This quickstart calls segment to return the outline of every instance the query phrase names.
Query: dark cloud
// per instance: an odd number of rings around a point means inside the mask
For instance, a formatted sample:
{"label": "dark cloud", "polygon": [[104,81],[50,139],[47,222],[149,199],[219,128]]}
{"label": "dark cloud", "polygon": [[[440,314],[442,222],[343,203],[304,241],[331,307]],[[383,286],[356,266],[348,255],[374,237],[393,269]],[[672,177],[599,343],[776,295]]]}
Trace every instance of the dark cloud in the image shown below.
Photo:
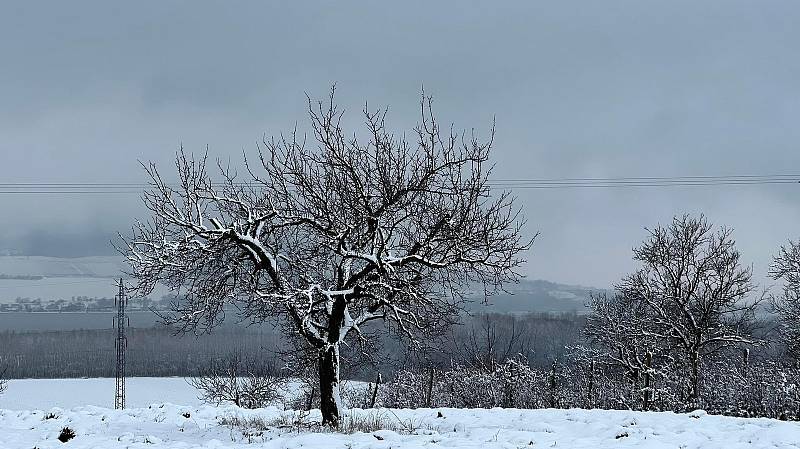
{"label": "dark cloud", "polygon": [[[21,2],[4,6],[0,19],[0,178],[12,181],[142,181],[137,160],[169,161],[179,143],[198,151],[208,144],[213,155],[235,159],[264,132],[276,133],[304,120],[304,92],[323,96],[332,82],[338,83],[341,101],[353,113],[364,103],[391,105],[390,120],[400,130],[414,122],[420,86],[434,95],[442,119],[483,131],[497,116],[496,175],[509,178],[762,174],[800,172],[800,127],[796,126],[800,104],[800,61],[798,57],[800,4],[789,1],[650,2],[635,0],[601,2],[406,2],[394,5],[375,2],[247,2],[225,3],[174,1],[122,4],[103,2]],[[531,227],[543,233],[530,257],[529,275],[567,282],[607,285],[631,267],[630,248],[644,237],[643,229],[683,212],[704,212],[715,222],[732,226],[747,258],[763,276],[770,254],[783,239],[794,236],[800,212],[796,186],[659,189],[519,191]],[[103,248],[87,241],[127,227],[133,217],[143,213],[134,195],[105,198],[34,198],[0,195],[0,226],[48,230],[40,232],[0,231],[2,240],[59,236],[37,247],[73,254],[80,248]]]}

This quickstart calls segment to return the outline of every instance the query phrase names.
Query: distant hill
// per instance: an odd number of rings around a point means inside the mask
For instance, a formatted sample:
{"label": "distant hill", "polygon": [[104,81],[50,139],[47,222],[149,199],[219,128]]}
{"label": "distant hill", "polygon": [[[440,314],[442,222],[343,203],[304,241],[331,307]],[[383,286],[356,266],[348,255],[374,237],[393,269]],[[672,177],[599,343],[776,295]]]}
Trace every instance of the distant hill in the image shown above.
{"label": "distant hill", "polygon": [[469,311],[476,312],[520,313],[535,312],[576,312],[581,313],[587,310],[585,306],[591,293],[600,293],[607,290],[596,288],[561,284],[544,280],[530,280],[524,279],[519,284],[506,286],[509,293],[503,293],[490,297],[488,305],[483,303],[479,294],[475,293],[472,298],[473,302],[469,307]]}
{"label": "distant hill", "polygon": [[[38,256],[4,255],[0,257],[0,302],[9,300],[17,297],[68,298],[72,296],[87,296],[112,297],[115,293],[112,278],[119,277],[127,265],[121,256],[98,256],[74,258],[65,258]],[[468,306],[472,312],[488,312],[493,311],[505,313],[548,312],[583,312],[590,293],[603,291],[603,289],[561,284],[543,280],[530,280],[524,279],[519,284],[506,286],[510,293],[504,293],[491,297],[489,305],[483,304],[481,295],[476,291],[472,296],[473,303]],[[48,278],[79,278],[61,280]]]}

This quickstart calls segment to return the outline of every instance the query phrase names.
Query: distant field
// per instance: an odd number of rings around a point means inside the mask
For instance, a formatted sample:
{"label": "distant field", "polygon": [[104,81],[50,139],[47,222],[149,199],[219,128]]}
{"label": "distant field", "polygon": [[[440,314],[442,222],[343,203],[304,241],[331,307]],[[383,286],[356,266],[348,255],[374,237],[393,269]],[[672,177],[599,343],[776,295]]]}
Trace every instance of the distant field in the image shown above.
{"label": "distant field", "polygon": [[[114,408],[115,378],[92,378],[90,379],[31,379],[11,380],[6,392],[0,395],[0,409],[24,410],[29,409],[47,410],[53,407],[67,408],[88,405]],[[202,404],[197,398],[197,390],[186,382],[183,378],[155,378],[143,377],[127,379],[127,404],[131,407],[146,407],[154,403],[173,403],[193,406]]]}
{"label": "distant field", "polygon": [[[114,298],[118,291],[117,280],[113,278],[79,277],[43,277],[39,279],[0,279],[0,303],[13,303],[19,298],[50,300],[60,299],[69,300],[74,297],[82,296],[92,298]],[[157,299],[168,292],[166,288],[162,287],[157,289],[149,297]]]}
{"label": "distant field", "polygon": [[[99,256],[76,258],[62,258],[38,256],[0,256],[0,303],[12,303],[18,298],[26,298],[48,300],[62,299],[66,300],[81,296],[92,298],[113,298],[117,293],[116,282],[127,266],[121,256]],[[167,293],[164,287],[154,292],[151,297],[156,299]]]}
{"label": "distant field", "polygon": [[112,278],[68,277],[44,277],[36,280],[24,279],[0,279],[0,303],[13,303],[18,298],[43,299],[63,299],[68,300],[74,297],[82,296],[98,298],[112,298],[117,294],[116,281]]}

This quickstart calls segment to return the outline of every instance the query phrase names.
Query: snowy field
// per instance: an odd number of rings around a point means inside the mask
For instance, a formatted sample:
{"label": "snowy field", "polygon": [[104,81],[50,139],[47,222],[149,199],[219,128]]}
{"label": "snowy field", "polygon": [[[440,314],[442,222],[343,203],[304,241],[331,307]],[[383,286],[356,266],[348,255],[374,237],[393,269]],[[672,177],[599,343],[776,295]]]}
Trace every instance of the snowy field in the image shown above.
{"label": "snowy field", "polygon": [[[257,417],[268,423],[285,413],[275,408],[248,411],[230,407],[190,406],[165,405],[119,411],[96,407],[80,407],[68,410],[52,409],[56,417],[45,420],[45,411],[0,411],[0,448],[103,448],[107,449],[128,448],[374,448],[536,448],[678,448],[797,448],[800,441],[800,428],[797,424],[764,419],[737,419],[695,414],[650,413],[615,411],[557,410],[468,410],[446,409],[350,411],[357,415],[379,416],[398,427],[406,426],[410,431],[381,430],[347,435],[294,430],[272,426],[264,430],[253,428],[249,431],[219,422],[232,416]],[[75,430],[76,437],[65,444],[57,440],[59,432],[65,425]]]}
{"label": "snowy field", "polygon": [[[129,409],[118,411],[108,408],[113,400],[113,379],[41,380],[12,380],[7,392],[0,396],[0,449],[93,448],[119,449],[124,448],[391,448],[594,448],[768,448],[800,448],[800,424],[766,419],[745,419],[710,416],[702,412],[683,414],[588,410],[472,410],[442,409],[349,411],[351,416],[379,420],[394,429],[348,434],[321,433],[284,427],[295,415],[275,408],[245,410],[232,406],[215,407],[199,405],[193,388],[180,379],[133,378],[129,380]],[[75,430],[76,437],[64,444],[56,438],[65,425]],[[239,426],[229,423],[235,417],[243,420],[254,419],[261,425]],[[318,414],[312,412],[307,421],[318,419]]]}
{"label": "snowy field", "polygon": [[[91,378],[89,379],[32,379],[10,380],[6,391],[0,395],[0,409],[23,410],[31,410],[35,409],[46,410],[52,407],[69,408],[87,405],[114,408],[115,378]],[[184,378],[157,378],[133,377],[126,380],[126,397],[128,406],[137,408],[146,407],[155,403],[170,403],[197,406],[201,404],[197,396],[197,390],[186,382]]]}

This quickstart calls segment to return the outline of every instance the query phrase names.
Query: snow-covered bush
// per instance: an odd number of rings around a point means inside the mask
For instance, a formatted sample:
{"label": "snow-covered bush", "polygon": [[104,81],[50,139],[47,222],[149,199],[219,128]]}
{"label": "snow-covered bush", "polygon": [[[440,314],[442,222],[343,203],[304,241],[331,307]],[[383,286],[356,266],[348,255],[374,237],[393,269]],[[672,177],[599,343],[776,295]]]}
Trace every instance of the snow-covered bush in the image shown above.
{"label": "snow-covered bush", "polygon": [[491,371],[455,365],[451,370],[420,373],[401,371],[395,374],[394,380],[380,387],[380,402],[383,406],[397,408],[440,407],[479,408],[504,407],[523,408],[543,408],[546,404],[546,398],[542,393],[547,382],[547,374],[534,369],[523,363],[513,359],[497,365]]}
{"label": "snow-covered bush", "polygon": [[234,354],[226,358],[210,360],[207,364],[200,368],[198,376],[188,379],[189,384],[198,389],[200,400],[214,404],[219,404],[223,402],[230,402],[244,408],[260,408],[271,404],[278,399],[287,380],[274,365],[262,362],[238,354]]}
{"label": "snow-covered bush", "polygon": [[381,405],[392,408],[418,408],[426,405],[426,386],[425,375],[421,373],[403,370],[396,373],[392,381],[381,386],[379,390],[379,400]]}
{"label": "snow-covered bush", "polygon": [[353,382],[346,381],[342,382],[340,395],[343,405],[347,408],[356,408],[365,409],[370,407],[372,392],[372,384],[368,386],[361,382]]}
{"label": "snow-covered bush", "polygon": [[[394,408],[446,407],[463,408],[588,408],[685,412],[698,406],[691,396],[691,382],[685,372],[687,367],[677,363],[653,368],[649,374],[649,388],[644,374],[634,379],[623,370],[611,365],[578,363],[575,359],[567,359],[564,364],[554,363],[549,370],[535,368],[513,359],[495,365],[492,370],[454,365],[450,370],[421,372],[401,371],[379,389],[379,405]],[[800,419],[800,369],[780,365],[774,362],[760,362],[747,365],[730,364],[729,359],[720,359],[706,366],[701,385],[702,406],[708,413],[752,417],[765,417],[785,419]]]}
{"label": "snow-covered bush", "polygon": [[800,370],[794,367],[782,366],[772,361],[763,361],[742,366],[737,366],[721,363],[717,363],[708,370],[709,374],[704,383],[703,395],[706,399],[705,407],[709,412],[744,417],[765,417],[797,420],[800,416]]}

